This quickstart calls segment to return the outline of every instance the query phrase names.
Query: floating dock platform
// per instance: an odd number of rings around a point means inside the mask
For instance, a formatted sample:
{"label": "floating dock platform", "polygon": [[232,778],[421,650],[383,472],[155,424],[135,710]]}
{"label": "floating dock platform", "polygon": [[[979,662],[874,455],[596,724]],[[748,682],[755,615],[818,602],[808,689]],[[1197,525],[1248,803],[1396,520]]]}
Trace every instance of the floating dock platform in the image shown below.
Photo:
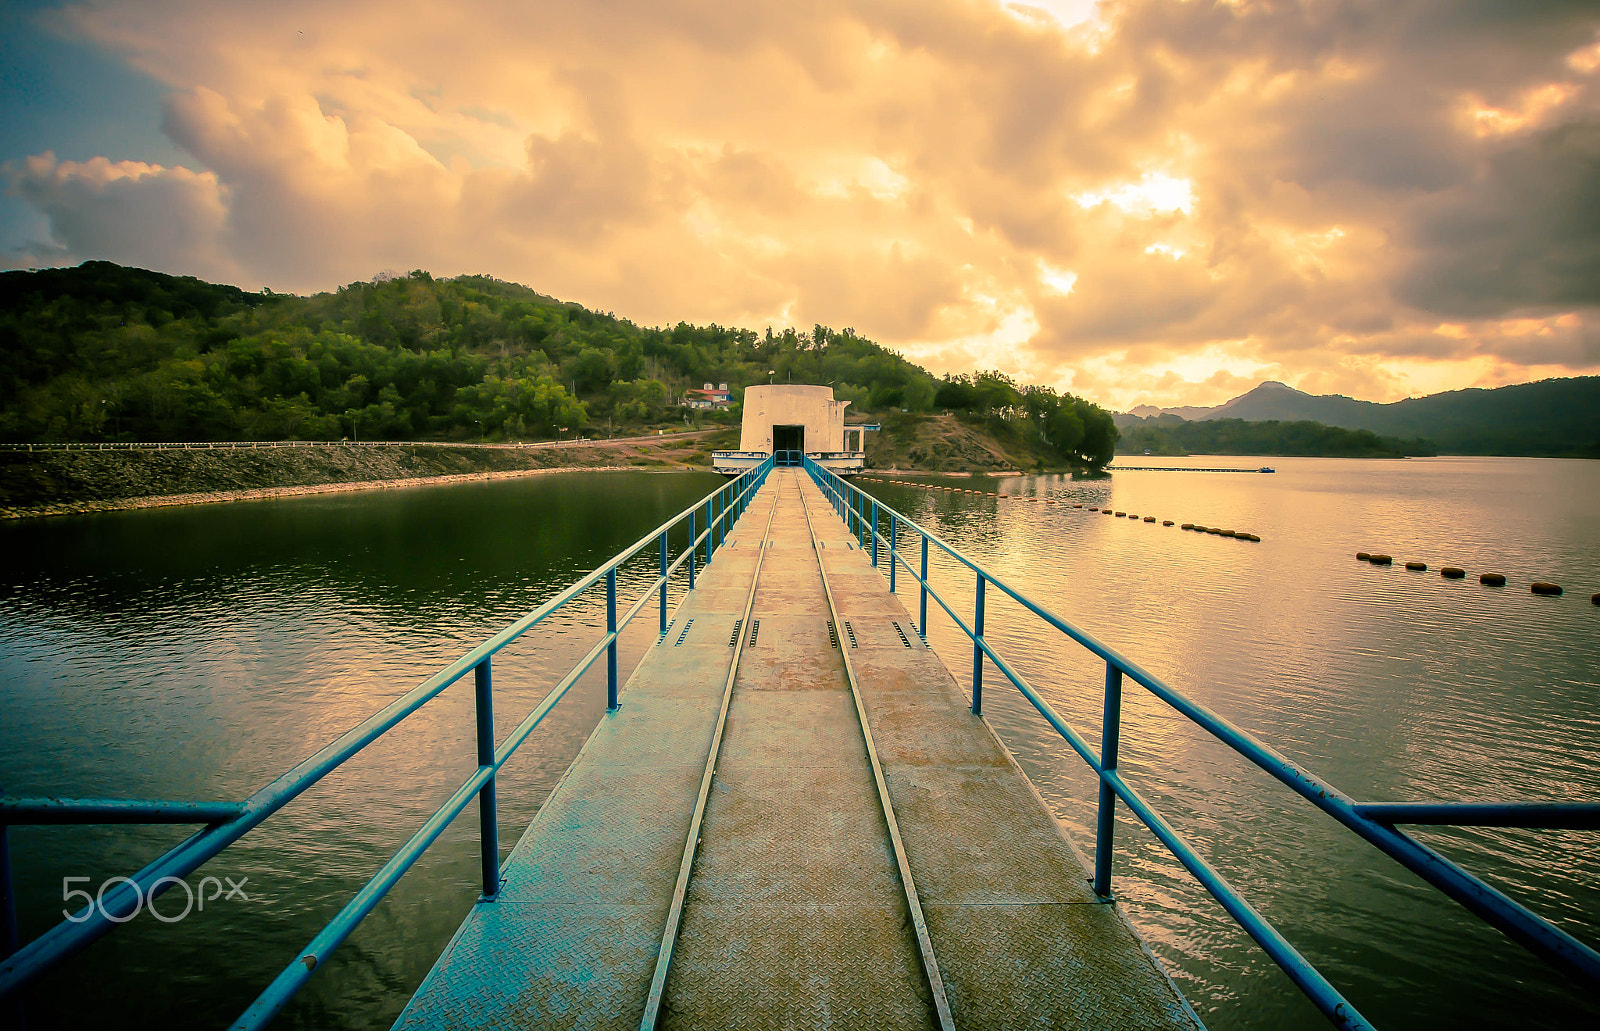
{"label": "floating dock platform", "polygon": [[986,721],[972,713],[953,676],[919,637],[913,621],[805,472],[776,469],[677,610],[668,632],[647,654],[507,860],[499,895],[477,903],[397,1021],[397,1029],[452,1028],[1199,1028],[1201,1023],[1114,904],[1092,894],[1084,861]]}

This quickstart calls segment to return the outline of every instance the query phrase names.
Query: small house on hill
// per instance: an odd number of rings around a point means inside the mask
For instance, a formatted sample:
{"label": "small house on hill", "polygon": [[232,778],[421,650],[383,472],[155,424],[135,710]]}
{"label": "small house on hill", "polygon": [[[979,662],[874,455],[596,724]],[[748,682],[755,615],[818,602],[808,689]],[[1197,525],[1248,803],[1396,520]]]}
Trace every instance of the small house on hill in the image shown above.
{"label": "small house on hill", "polygon": [[698,409],[724,409],[731,406],[731,393],[726,382],[714,385],[707,381],[702,388],[692,388],[684,392],[683,406]]}

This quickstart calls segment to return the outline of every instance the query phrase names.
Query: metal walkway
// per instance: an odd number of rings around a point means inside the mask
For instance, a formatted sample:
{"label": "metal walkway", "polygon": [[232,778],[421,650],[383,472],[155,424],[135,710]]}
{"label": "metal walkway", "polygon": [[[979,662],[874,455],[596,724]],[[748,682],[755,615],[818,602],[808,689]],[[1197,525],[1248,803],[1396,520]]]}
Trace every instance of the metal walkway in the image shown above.
{"label": "metal walkway", "polygon": [[628,683],[619,710],[605,716],[507,861],[500,895],[476,905],[396,1023],[396,1028],[956,1027],[1195,1028],[1200,1023],[1114,907],[1091,894],[1084,862],[986,723],[971,713],[951,674],[920,639],[913,622],[805,473],[776,470]]}

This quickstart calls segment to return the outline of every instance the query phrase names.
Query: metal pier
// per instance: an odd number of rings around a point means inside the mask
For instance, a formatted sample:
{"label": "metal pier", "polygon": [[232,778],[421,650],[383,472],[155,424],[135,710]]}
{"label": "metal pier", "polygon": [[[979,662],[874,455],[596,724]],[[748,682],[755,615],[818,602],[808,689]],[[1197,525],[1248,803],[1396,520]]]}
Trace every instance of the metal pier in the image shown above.
{"label": "metal pier", "polygon": [[[604,718],[505,864],[500,895],[477,904],[397,1022],[396,1028],[881,1027],[1198,1027],[1196,1018],[1115,909],[1089,891],[1087,869],[1049,812],[962,692],[808,476],[776,470],[622,692],[620,708]],[[702,783],[708,784],[674,935],[674,898]],[[902,876],[889,821],[895,822],[910,880]]]}
{"label": "metal pier", "polygon": [[[1600,829],[1600,802],[1563,799],[1469,802],[1357,800],[1045,607],[916,522],[801,454],[774,456],[700,499],[238,802],[0,796],[0,1023],[21,1023],[27,987],[174,887],[452,686],[472,680],[478,754],[459,785],[239,1015],[234,1031],[257,1031],[270,1023],[455,818],[477,801],[483,894],[397,1022],[397,1028],[939,1027],[1197,1028],[1200,1022],[1120,915],[1112,897],[1118,803],[1165,847],[1337,1029],[1371,1028],[1356,1006],[1215,868],[1118,768],[1124,689],[1147,692],[1298,797],[1590,991],[1600,989],[1600,952],[1408,833],[1410,825]],[[76,911],[25,944],[18,939],[7,836],[27,824],[194,824],[194,833],[129,876],[111,879]],[[986,670],[1025,698],[1099,780],[1093,875],[982,717]],[[496,796],[497,773],[576,683],[604,660],[608,711],[501,870]],[[1098,749],[985,636],[986,598],[991,589],[1106,664]],[[603,591],[605,618],[593,645],[505,735],[494,733],[494,656],[588,592]],[[924,644],[930,613],[945,615],[973,646],[969,697]],[[656,622],[661,637],[622,688],[617,636],[637,619]],[[618,569],[648,558],[660,572],[630,604],[618,596]],[[674,613],[669,588],[684,579],[689,592]],[[914,622],[894,590],[916,595]]]}

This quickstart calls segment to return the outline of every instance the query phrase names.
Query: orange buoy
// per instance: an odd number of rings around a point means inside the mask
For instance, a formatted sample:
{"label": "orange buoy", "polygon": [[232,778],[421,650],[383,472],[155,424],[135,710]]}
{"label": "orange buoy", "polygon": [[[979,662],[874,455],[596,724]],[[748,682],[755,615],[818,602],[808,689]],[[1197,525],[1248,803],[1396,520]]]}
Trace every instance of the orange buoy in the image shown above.
{"label": "orange buoy", "polygon": [[1360,561],[1366,561],[1371,558],[1371,554],[1366,552],[1357,552],[1355,557]]}
{"label": "orange buoy", "polygon": [[1480,583],[1491,586],[1503,586],[1507,583],[1506,578],[1503,574],[1493,573],[1485,573],[1480,576]]}
{"label": "orange buoy", "polygon": [[1085,506],[1081,503],[1074,503],[1073,506],[1075,508],[1082,508]]}
{"label": "orange buoy", "polygon": [[1591,596],[1591,602],[1596,605],[1600,607],[1600,593],[1597,593]]}
{"label": "orange buoy", "polygon": [[1112,509],[1102,509],[1100,514],[1107,515],[1113,515]]}
{"label": "orange buoy", "polygon": [[1369,562],[1374,565],[1389,565],[1393,561],[1392,556],[1381,554],[1375,554],[1369,557]]}
{"label": "orange buoy", "polygon": [[1462,579],[1465,575],[1465,570],[1459,567],[1446,566],[1441,568],[1440,573],[1442,577],[1452,579]]}
{"label": "orange buoy", "polygon": [[1258,535],[1251,533],[1248,538],[1253,542],[1261,542],[1262,538]]}
{"label": "orange buoy", "polygon": [[1180,529],[1185,530],[1191,530],[1195,527],[1193,523],[1184,523],[1180,525]]}
{"label": "orange buoy", "polygon": [[1123,511],[1117,511],[1113,514],[1117,517],[1123,517],[1126,513]]}
{"label": "orange buoy", "polygon": [[1162,521],[1162,525],[1166,527],[1170,527],[1174,525],[1174,521],[1169,520]]}
{"label": "orange buoy", "polygon": [[1143,521],[1148,523],[1152,523],[1156,522],[1156,518],[1147,516]]}
{"label": "orange buoy", "polygon": [[1535,582],[1530,585],[1531,592],[1538,595],[1553,596],[1559,596],[1563,594],[1563,588],[1553,583],[1545,582]]}
{"label": "orange buoy", "polygon": [[1098,507],[1090,507],[1087,511],[1094,512],[1098,512],[1100,511]]}
{"label": "orange buoy", "polygon": [[1425,571],[1429,568],[1426,563],[1418,561],[1409,561],[1405,563],[1405,569],[1412,571]]}

